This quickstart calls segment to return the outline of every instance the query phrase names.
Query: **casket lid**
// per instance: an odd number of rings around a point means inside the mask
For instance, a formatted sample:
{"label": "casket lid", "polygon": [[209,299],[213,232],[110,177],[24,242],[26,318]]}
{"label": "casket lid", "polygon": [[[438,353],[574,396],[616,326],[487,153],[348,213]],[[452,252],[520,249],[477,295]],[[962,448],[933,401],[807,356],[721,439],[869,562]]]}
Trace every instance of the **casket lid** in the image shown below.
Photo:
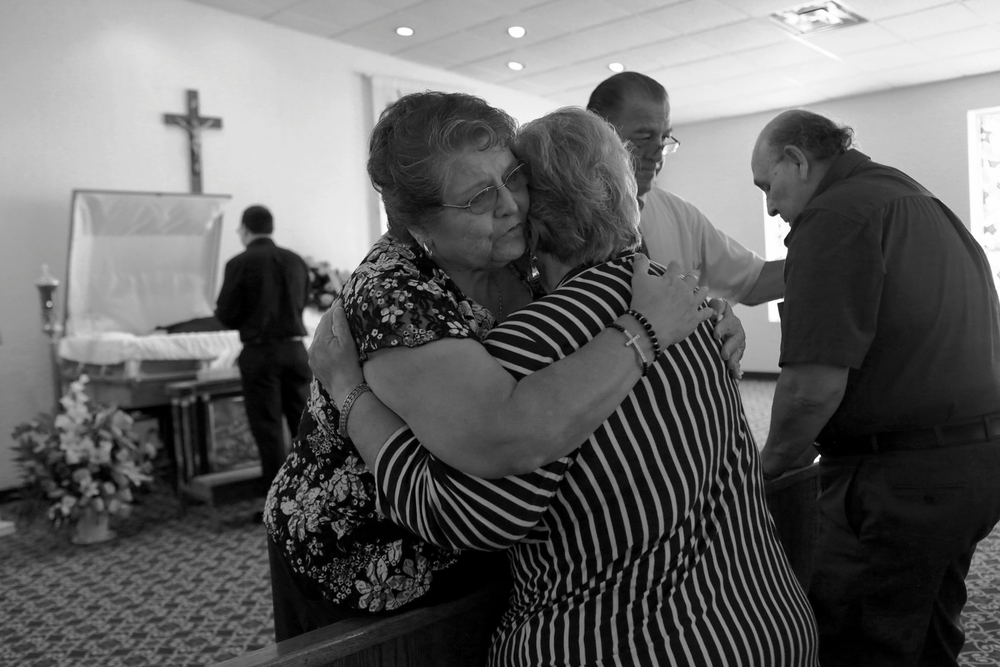
{"label": "casket lid", "polygon": [[71,204],[70,244],[65,297],[64,327],[67,336],[91,335],[106,332],[123,332],[142,335],[176,323],[212,315],[214,311],[223,213],[230,195],[74,190]]}

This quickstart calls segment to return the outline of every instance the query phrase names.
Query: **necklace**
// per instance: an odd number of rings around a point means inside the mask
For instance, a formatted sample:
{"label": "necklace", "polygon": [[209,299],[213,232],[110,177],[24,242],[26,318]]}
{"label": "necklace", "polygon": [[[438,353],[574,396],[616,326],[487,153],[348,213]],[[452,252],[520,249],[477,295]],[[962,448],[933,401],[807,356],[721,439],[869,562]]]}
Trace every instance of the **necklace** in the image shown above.
{"label": "necklace", "polygon": [[497,321],[503,321],[504,317],[504,309],[502,295],[498,285],[497,284],[493,273],[489,273],[489,281],[492,285],[497,294],[498,302],[498,314]]}

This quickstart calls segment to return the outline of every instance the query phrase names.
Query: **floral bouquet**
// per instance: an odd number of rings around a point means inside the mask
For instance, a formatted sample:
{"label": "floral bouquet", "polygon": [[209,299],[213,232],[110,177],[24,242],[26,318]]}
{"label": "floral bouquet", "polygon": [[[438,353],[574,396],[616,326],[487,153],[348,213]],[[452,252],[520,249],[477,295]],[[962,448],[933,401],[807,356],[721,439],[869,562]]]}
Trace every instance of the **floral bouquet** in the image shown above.
{"label": "floral bouquet", "polygon": [[350,272],[334,269],[325,261],[318,262],[311,257],[304,257],[309,271],[309,293],[306,306],[315,308],[322,311],[328,309],[339,295],[350,276]]}
{"label": "floral bouquet", "polygon": [[112,515],[127,514],[131,509],[133,487],[137,488],[152,480],[153,459],[158,451],[153,442],[137,443],[131,430],[133,419],[119,408],[92,405],[84,390],[89,377],[81,375],[60,400],[62,410],[56,417],[42,413],[36,420],[18,425],[12,434],[15,441],[15,459],[20,465],[30,485],[40,488],[53,503],[48,510],[48,518],[57,526],[76,520],[86,511]]}

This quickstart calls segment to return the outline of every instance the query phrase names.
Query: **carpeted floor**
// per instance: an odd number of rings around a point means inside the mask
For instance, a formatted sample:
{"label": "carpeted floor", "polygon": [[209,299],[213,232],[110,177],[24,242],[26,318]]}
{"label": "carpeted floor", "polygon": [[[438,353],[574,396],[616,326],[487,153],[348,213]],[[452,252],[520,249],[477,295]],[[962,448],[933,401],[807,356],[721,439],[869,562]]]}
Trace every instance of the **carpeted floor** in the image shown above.
{"label": "carpeted floor", "polygon": [[[272,617],[263,526],[250,522],[255,505],[233,506],[226,511],[226,528],[217,534],[208,518],[198,510],[178,519],[176,502],[167,492],[146,495],[131,517],[117,523],[118,538],[110,543],[87,547],[71,546],[67,532],[55,532],[23,502],[0,505],[0,517],[18,521],[17,532],[0,539],[0,667],[197,667],[211,665],[273,642]],[[968,638],[961,664],[970,667],[1000,666],[1000,528],[978,549],[968,581],[970,594],[964,617]],[[746,379],[741,386],[748,414],[760,444],[766,437],[774,381]]]}

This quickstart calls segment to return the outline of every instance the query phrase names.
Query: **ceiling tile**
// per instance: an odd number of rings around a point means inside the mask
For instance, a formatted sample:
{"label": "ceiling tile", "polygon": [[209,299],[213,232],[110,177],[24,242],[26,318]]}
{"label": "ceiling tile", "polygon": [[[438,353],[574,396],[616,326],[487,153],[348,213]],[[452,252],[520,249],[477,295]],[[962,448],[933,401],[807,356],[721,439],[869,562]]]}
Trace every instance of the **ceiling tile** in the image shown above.
{"label": "ceiling tile", "polygon": [[780,75],[773,72],[764,72],[752,71],[739,76],[723,80],[725,86],[732,96],[755,95],[763,92],[785,88],[791,85],[787,79]]}
{"label": "ceiling tile", "polygon": [[777,68],[775,72],[781,75],[786,76],[805,85],[809,85],[813,83],[855,76],[859,73],[856,67],[849,64],[830,59],[821,59],[816,61]]}
{"label": "ceiling tile", "polygon": [[839,56],[882,47],[902,42],[901,38],[877,24],[867,23],[838,30],[834,30],[804,37],[808,41]]}
{"label": "ceiling tile", "polygon": [[525,10],[522,14],[527,20],[536,17],[546,22],[560,24],[566,32],[579,30],[592,26],[627,17],[630,12],[626,9],[601,0],[555,0]]}
{"label": "ceiling tile", "polygon": [[324,0],[304,0],[281,12],[283,14],[291,14],[309,19],[314,19],[323,23],[337,26],[341,29],[347,29],[367,23],[373,20],[391,13],[389,9],[373,5],[366,0],[340,0],[331,3]]}
{"label": "ceiling tile", "polygon": [[948,63],[934,61],[918,65],[880,72],[879,76],[894,86],[908,86],[961,77],[961,72],[954,66]]}
{"label": "ceiling tile", "polygon": [[328,37],[342,30],[343,26],[327,22],[286,11],[279,11],[268,19],[269,22],[296,30],[302,32],[324,37]]}
{"label": "ceiling tile", "polygon": [[687,34],[695,33],[732,23],[736,23],[747,19],[749,15],[717,0],[689,0],[684,2],[648,12],[643,14],[643,18],[659,24],[669,29]]}
{"label": "ceiling tile", "polygon": [[917,64],[931,60],[931,55],[909,43],[902,43],[858,53],[844,55],[844,61],[860,70],[872,72],[895,69],[913,64]]}
{"label": "ceiling tile", "polygon": [[189,0],[195,3],[214,7],[238,14],[259,18],[266,17],[275,12],[296,4],[302,0]]}
{"label": "ceiling tile", "polygon": [[884,28],[905,39],[912,40],[963,30],[981,25],[981,19],[971,11],[960,4],[952,4],[904,16],[887,19],[881,22]]}
{"label": "ceiling tile", "polygon": [[580,64],[551,70],[547,72],[537,73],[530,73],[526,70],[522,72],[523,76],[517,78],[546,86],[551,90],[566,90],[578,87],[593,87],[606,77],[607,70],[595,63],[593,64]]}
{"label": "ceiling tile", "polygon": [[752,17],[759,18],[764,18],[773,13],[803,4],[803,0],[721,0],[731,7]]}
{"label": "ceiling tile", "polygon": [[[403,58],[443,69],[451,69],[458,63],[475,60],[484,60],[483,56],[500,53],[504,50],[505,44],[491,49],[474,35],[462,31],[444,36],[433,41],[419,44],[401,51],[397,55]],[[471,54],[475,54],[476,58],[470,58]]]}
{"label": "ceiling tile", "polygon": [[849,0],[844,3],[858,14],[870,21],[879,21],[892,17],[912,14],[936,7],[957,3],[960,0]]}
{"label": "ceiling tile", "polygon": [[[492,40],[499,36],[510,44],[511,49],[522,48],[536,44],[545,43],[566,32],[558,22],[551,22],[536,16],[528,17],[521,15],[513,19],[509,17],[503,17],[473,26],[467,28],[466,31],[486,39]],[[507,29],[515,24],[527,29],[524,37],[515,39],[507,35]]]}
{"label": "ceiling tile", "polygon": [[645,57],[657,63],[662,68],[705,59],[722,55],[722,51],[689,37],[679,37],[677,38],[631,50],[640,57]]}
{"label": "ceiling tile", "polygon": [[825,56],[803,44],[791,39],[787,39],[782,42],[769,46],[740,52],[739,57],[755,67],[765,70],[792,64],[811,61],[826,58]]}
{"label": "ceiling tile", "polygon": [[659,42],[679,36],[679,33],[647,20],[640,16],[634,16],[593,27],[576,33],[592,40],[601,42],[607,45],[607,52],[627,52],[632,48]]}
{"label": "ceiling tile", "polygon": [[395,11],[398,10],[408,8],[426,1],[424,0],[368,0],[371,4]]}
{"label": "ceiling tile", "polygon": [[994,50],[1000,43],[1000,29],[989,26],[984,26],[978,28],[970,29],[912,42],[917,47],[937,58],[946,58],[952,56]]}
{"label": "ceiling tile", "polygon": [[687,71],[691,74],[699,77],[701,81],[709,82],[714,81],[721,81],[732,78],[753,73],[755,68],[741,59],[737,56],[720,56],[689,64]]}
{"label": "ceiling tile", "polygon": [[[456,28],[434,19],[417,14],[408,13],[404,16],[400,13],[393,13],[359,26],[332,35],[338,41],[382,53],[395,54],[420,44],[430,42],[455,32]],[[412,28],[414,32],[413,36],[403,37],[396,34],[395,29],[402,25]]]}
{"label": "ceiling tile", "polygon": [[950,58],[945,62],[954,67],[964,75],[969,76],[998,71],[1000,71],[1000,50],[994,50]]}
{"label": "ceiling tile", "polygon": [[714,83],[703,83],[690,86],[670,90],[671,107],[683,108],[689,106],[697,106],[704,105],[729,98],[730,94],[724,87]]}
{"label": "ceiling tile", "polygon": [[749,19],[726,26],[712,29],[698,33],[697,39],[724,52],[731,53],[753,48],[765,46],[783,41],[786,37],[781,30],[765,19]]}
{"label": "ceiling tile", "polygon": [[1000,3],[995,0],[965,0],[964,5],[983,20],[995,23],[1000,22]]}

